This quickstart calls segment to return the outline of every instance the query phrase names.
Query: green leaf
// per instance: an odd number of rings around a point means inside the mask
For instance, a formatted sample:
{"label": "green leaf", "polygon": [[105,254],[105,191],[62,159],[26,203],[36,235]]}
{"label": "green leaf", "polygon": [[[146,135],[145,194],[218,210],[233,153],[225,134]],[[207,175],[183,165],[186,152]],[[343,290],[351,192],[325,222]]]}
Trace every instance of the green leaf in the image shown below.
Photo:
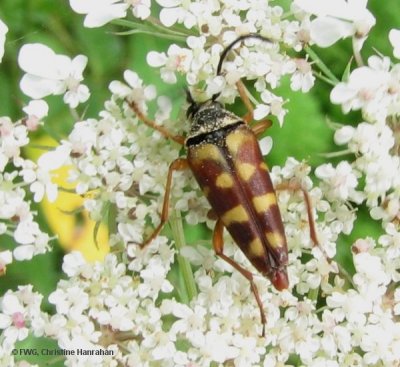
{"label": "green leaf", "polygon": [[273,126],[265,133],[273,137],[273,146],[271,151],[267,158],[268,163],[272,165],[276,164],[283,165],[288,157],[293,157],[299,160],[305,160],[313,166],[324,163],[324,159],[319,154],[335,150],[333,143],[333,132],[329,127],[317,101],[312,93],[293,92],[290,88],[288,80],[284,85],[274,92],[280,95],[289,101],[284,106],[288,111],[282,127],[279,126],[278,122],[274,122]]}

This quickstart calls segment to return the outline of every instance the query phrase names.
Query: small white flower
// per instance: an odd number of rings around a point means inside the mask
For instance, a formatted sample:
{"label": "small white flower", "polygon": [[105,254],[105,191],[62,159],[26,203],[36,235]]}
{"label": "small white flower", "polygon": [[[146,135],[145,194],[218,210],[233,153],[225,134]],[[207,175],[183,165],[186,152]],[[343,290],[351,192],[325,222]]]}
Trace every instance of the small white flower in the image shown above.
{"label": "small white flower", "polygon": [[[124,18],[126,15],[129,4],[128,2],[117,0],[70,0],[70,5],[73,10],[79,14],[86,14],[84,22],[85,27],[92,28],[101,26],[115,19]],[[144,10],[137,10],[143,14]]]}
{"label": "small white flower", "polygon": [[270,112],[270,106],[260,103],[256,105],[253,112],[253,118],[257,121],[261,120],[267,116]]}
{"label": "small white flower", "polygon": [[365,352],[363,358],[366,365],[376,365],[378,361],[382,361],[382,365],[391,366],[395,365],[400,358],[400,354],[398,349],[399,343],[400,328],[398,323],[394,322],[387,312],[373,318],[377,319],[375,322],[365,326],[361,339],[360,344],[361,349]]}
{"label": "small white flower", "polygon": [[358,49],[361,49],[362,45],[366,38],[370,30],[375,24],[375,19],[371,12],[366,8],[367,0],[337,0],[334,2],[316,2],[312,0],[296,0],[295,4],[307,13],[317,16],[310,22],[310,32],[311,38],[319,47],[329,47],[339,40],[353,35],[357,41]]}
{"label": "small white flower", "polygon": [[168,49],[167,54],[154,51],[149,52],[147,56],[147,62],[150,66],[155,67],[161,67],[161,78],[167,83],[172,84],[176,83],[177,79],[175,73],[176,72],[182,73],[186,74],[190,69],[191,62],[193,57],[192,51],[186,48],[182,48],[174,44],[172,44]]}
{"label": "small white flower", "polygon": [[39,227],[37,223],[30,220],[22,220],[24,221],[20,221],[14,233],[14,237],[17,242],[22,244],[25,245],[32,244],[35,240],[36,234],[37,236],[40,232]]}
{"label": "small white flower", "polygon": [[365,66],[354,70],[350,75],[347,82],[341,82],[336,85],[331,92],[331,102],[337,104],[341,104],[344,113],[348,113],[351,110],[356,110],[361,108],[375,97],[377,92],[384,84],[388,82],[389,74],[387,73],[377,71]]}
{"label": "small white flower", "polygon": [[389,33],[389,39],[391,44],[393,48],[393,55],[398,59],[400,59],[400,30],[396,29],[392,29]]}
{"label": "small white flower", "polygon": [[0,117],[0,157],[2,156],[0,168],[1,166],[3,169],[9,159],[11,158],[15,161],[20,155],[20,148],[28,144],[29,143],[28,132],[26,126],[19,124],[14,124],[9,117]]}
{"label": "small white flower", "polygon": [[204,329],[205,325],[205,316],[207,312],[203,307],[199,306],[195,306],[194,308],[190,308],[186,305],[175,302],[168,300],[164,300],[162,306],[162,310],[164,314],[172,314],[179,319],[174,322],[171,328],[171,332],[174,334],[192,335],[191,334],[194,330],[198,331]]}
{"label": "small white flower", "polygon": [[211,250],[203,246],[199,245],[197,246],[185,246],[180,250],[181,255],[188,259],[191,263],[197,266],[202,266],[206,271],[210,271],[214,268],[216,260],[215,253]]}
{"label": "small white flower", "polygon": [[12,252],[8,250],[6,250],[0,252],[0,276],[1,276],[5,274],[6,266],[11,263],[12,263]]}
{"label": "small white flower", "polygon": [[141,19],[145,19],[149,17],[151,12],[150,10],[151,4],[151,0],[131,0],[127,2],[132,5],[132,12],[135,17]]}
{"label": "small white flower", "polygon": [[158,4],[163,7],[160,13],[160,20],[163,25],[167,27],[171,27],[176,23],[183,23],[186,28],[189,29],[193,27],[197,23],[196,16],[189,11],[189,5],[186,1],[178,0],[156,0]]}
{"label": "small white flower", "polygon": [[230,345],[230,338],[228,334],[220,334],[214,331],[209,331],[205,334],[199,331],[192,333],[197,335],[192,338],[192,343],[195,348],[198,349],[202,356],[203,361],[202,365],[208,365],[212,361],[219,363],[222,363],[229,359],[236,358],[239,354],[239,349]]}
{"label": "small white flower", "polygon": [[264,348],[257,345],[257,339],[253,337],[247,337],[240,334],[236,334],[233,339],[233,345],[240,350],[239,355],[235,358],[234,362],[236,366],[248,366],[257,365],[260,361],[260,355],[262,355],[264,351]]}
{"label": "small white flower", "polygon": [[345,293],[334,292],[329,296],[327,298],[327,305],[333,310],[332,312],[337,322],[341,322],[345,318],[351,323],[355,325],[364,325],[366,321],[366,313],[372,311],[372,305],[362,296],[355,291],[351,289]]}
{"label": "small white flower", "polygon": [[335,131],[334,140],[337,145],[342,145],[347,143],[351,140],[353,136],[355,131],[354,127],[350,126],[344,126]]}
{"label": "small white flower", "polygon": [[78,275],[86,264],[86,262],[81,252],[77,251],[74,251],[64,256],[62,268],[65,274],[66,273],[68,276],[72,277]]}
{"label": "small white flower", "polygon": [[271,150],[273,145],[273,142],[272,137],[268,136],[265,137],[259,140],[259,144],[261,152],[263,156],[267,156]]}
{"label": "small white flower", "polygon": [[6,37],[6,33],[8,32],[8,28],[5,23],[1,20],[0,21],[0,61],[1,63],[4,53],[4,48]]}
{"label": "small white flower", "polygon": [[71,147],[67,144],[63,144],[58,146],[53,150],[45,153],[40,156],[38,160],[38,166],[44,170],[51,171],[60,168],[60,167],[69,163],[69,160],[71,151]]}
{"label": "small white flower", "polygon": [[312,72],[311,64],[305,59],[295,59],[296,67],[297,68],[296,72],[292,75],[291,80],[291,89],[295,91],[301,90],[304,93],[308,92],[314,84],[315,78]]}
{"label": "small white flower", "polygon": [[357,197],[355,190],[358,184],[357,176],[355,175],[351,166],[347,161],[341,161],[335,169],[330,163],[322,165],[316,168],[315,175],[326,182],[325,195],[327,195],[328,199],[332,201],[336,199],[344,201],[350,199],[356,199]]}
{"label": "small white flower", "polygon": [[70,314],[72,318],[76,318],[83,313],[83,311],[87,309],[89,305],[89,299],[87,294],[83,290],[76,286],[74,287],[70,287],[66,290],[58,289],[49,295],[49,302],[55,305],[57,310],[57,314],[66,315]]}
{"label": "small white flower", "polygon": [[16,294],[11,293],[13,292],[9,292],[3,296],[0,303],[0,329],[3,329],[4,337],[10,341],[14,342],[18,340],[24,340],[28,335],[29,330],[26,324],[26,312],[25,308],[23,304]]}
{"label": "small white flower", "polygon": [[351,110],[361,109],[365,119],[370,122],[386,122],[388,115],[396,115],[399,108],[399,100],[400,90],[399,86],[400,76],[397,64],[392,67],[389,57],[371,56],[368,60],[368,66],[363,66],[352,71],[347,81],[339,83],[334,87],[331,93],[331,101],[337,104],[341,104],[345,114]]}
{"label": "small white flower", "polygon": [[167,120],[170,116],[173,107],[171,99],[165,96],[159,96],[157,100],[157,104],[158,108],[156,113],[155,115],[155,119],[156,121],[161,123]]}
{"label": "small white flower", "polygon": [[83,79],[82,73],[87,63],[87,56],[79,55],[72,59],[66,56],[56,54],[48,47],[44,45],[36,43],[22,46],[18,58],[19,65],[26,73],[22,78],[20,84],[21,89],[24,93],[32,98],[39,99],[49,95],[59,95],[64,94],[64,102],[68,104],[71,108],[75,108],[80,103],[87,101],[90,94],[86,85],[80,83]]}
{"label": "small white flower", "polygon": [[146,102],[152,100],[156,97],[156,88],[152,85],[143,85],[143,82],[138,75],[138,74],[130,70],[126,70],[124,73],[124,78],[127,84],[117,81],[110,82],[109,88],[112,93],[122,99],[128,99],[136,104],[142,113],[147,113],[147,107]]}
{"label": "small white flower", "polygon": [[283,124],[284,117],[286,114],[287,110],[283,108],[284,102],[283,98],[275,95],[269,91],[267,89],[261,93],[261,98],[268,108],[262,107],[257,108],[257,105],[255,111],[255,116],[257,116],[257,119],[261,119],[269,113],[277,117],[278,121],[281,127]]}
{"label": "small white flower", "polygon": [[162,361],[168,359],[172,359],[176,352],[176,347],[174,343],[175,340],[171,340],[170,334],[162,331],[158,331],[147,338],[143,343],[144,346],[150,349],[151,347],[151,356],[152,360],[158,361]]}
{"label": "small white flower", "polygon": [[[390,260],[398,259],[400,256],[400,233],[397,229],[394,223],[388,223],[385,227],[386,234],[379,237],[379,242],[385,249],[385,253]],[[400,205],[400,203],[396,204]],[[397,209],[397,213],[399,212]]]}
{"label": "small white flower", "polygon": [[160,259],[155,258],[150,261],[151,266],[141,271],[140,274],[144,282],[137,288],[141,297],[156,297],[160,291],[167,293],[172,292],[173,288],[170,282],[166,278],[166,270],[164,264],[161,264]]}
{"label": "small white flower", "polygon": [[[378,256],[374,256],[366,252],[362,252],[354,255],[354,264],[356,269],[356,273],[353,278],[355,283],[359,288],[362,291],[367,295],[365,296],[372,300],[380,298],[386,290],[385,286],[378,289],[378,286],[386,285],[389,283],[390,279],[384,268],[381,260]],[[381,294],[378,292],[384,292]]]}
{"label": "small white flower", "polygon": [[97,141],[97,133],[94,119],[89,119],[84,121],[79,121],[74,124],[74,128],[69,136],[69,140],[67,144],[71,144],[71,150],[74,154],[78,155],[89,154],[91,150],[95,145]]}
{"label": "small white flower", "polygon": [[25,119],[25,123],[29,131],[35,131],[38,127],[41,121],[40,120],[47,116],[49,107],[48,107],[47,103],[43,100],[31,100],[28,105],[23,108],[23,111],[28,115],[26,121]]}

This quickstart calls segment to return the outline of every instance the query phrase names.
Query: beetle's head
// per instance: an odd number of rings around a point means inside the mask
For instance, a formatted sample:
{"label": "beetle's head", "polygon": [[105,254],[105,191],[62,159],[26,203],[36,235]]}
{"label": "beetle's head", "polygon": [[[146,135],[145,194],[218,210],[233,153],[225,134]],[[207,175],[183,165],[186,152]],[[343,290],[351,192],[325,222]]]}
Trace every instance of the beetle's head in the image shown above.
{"label": "beetle's head", "polygon": [[[221,103],[212,98],[203,102],[196,102],[192,97],[189,91],[187,89],[187,100],[189,104],[186,115],[190,123],[190,130],[186,141],[189,142],[197,141],[197,139],[192,140],[192,138],[198,138],[210,133],[217,131],[229,125],[240,122],[240,118],[231,112],[226,110]],[[216,94],[215,98],[217,98]]]}
{"label": "beetle's head", "polygon": [[[242,121],[239,117],[224,109],[221,103],[216,100],[220,96],[220,92],[213,94],[211,98],[204,102],[196,102],[193,98],[188,89],[186,91],[187,101],[189,104],[186,115],[191,124],[191,128],[186,141],[190,143],[197,140],[205,135],[219,130],[233,124],[239,123]],[[222,66],[225,59],[228,54],[237,43],[249,38],[255,38],[263,41],[270,42],[270,40],[257,34],[248,34],[239,37],[228,45],[221,54],[217,69],[216,75],[218,76],[222,74]]]}
{"label": "beetle's head", "polygon": [[223,109],[223,107],[221,103],[215,100],[220,95],[214,95],[211,99],[207,100],[204,102],[198,102],[194,100],[189,90],[190,89],[186,89],[186,99],[189,105],[187,110],[186,113],[187,118],[191,121],[193,121],[194,117],[200,112],[206,109]]}

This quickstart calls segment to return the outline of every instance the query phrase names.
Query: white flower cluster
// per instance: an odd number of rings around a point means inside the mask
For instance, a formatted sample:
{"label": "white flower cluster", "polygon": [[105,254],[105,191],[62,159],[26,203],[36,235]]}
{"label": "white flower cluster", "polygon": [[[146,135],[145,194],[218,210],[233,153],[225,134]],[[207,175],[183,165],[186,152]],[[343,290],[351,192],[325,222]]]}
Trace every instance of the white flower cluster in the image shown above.
{"label": "white flower cluster", "polygon": [[86,56],[80,55],[71,60],[68,56],[55,54],[53,50],[46,46],[41,44],[25,44],[20,51],[18,61],[20,66],[26,73],[21,80],[20,85],[21,90],[28,96],[35,99],[40,99],[49,95],[57,95],[64,94],[64,102],[72,108],[76,108],[78,104],[87,101],[90,94],[87,86],[79,83],[83,80],[82,73],[87,64],[87,60]]}
{"label": "white flower cluster", "polygon": [[298,15],[302,20],[301,28],[304,39],[321,47],[329,47],[341,39],[351,37],[355,46],[356,51],[360,50],[371,29],[375,24],[375,19],[372,13],[366,8],[367,4],[367,0],[340,0],[328,3],[317,3],[312,0],[294,0],[293,5],[294,11],[299,13]]}
{"label": "white flower cluster", "polygon": [[[398,126],[399,122],[398,118],[400,109],[400,80],[399,76],[400,64],[392,64],[389,57],[377,56],[371,56],[368,60],[368,66],[361,66],[353,70],[346,81],[338,83],[331,92],[331,101],[336,104],[340,104],[345,113],[354,110],[361,110],[364,121],[355,126],[342,126],[335,132],[335,142],[339,145],[347,145],[346,154],[354,154],[355,158],[351,164],[342,162],[341,167],[336,167],[336,172],[331,174],[335,176],[335,180],[341,180],[339,171],[347,171],[347,179],[352,181],[346,184],[349,190],[349,199],[359,203],[364,200],[370,209],[373,219],[382,219],[384,224],[394,221],[398,221],[400,214],[400,203],[398,194],[400,190],[400,167]],[[398,35],[400,31],[392,30],[389,35],[396,56],[400,41]],[[354,191],[357,186],[361,189],[359,181],[363,182],[362,191]],[[320,167],[319,178],[325,176]]]}
{"label": "white flower cluster", "polygon": [[41,312],[40,308],[43,297],[33,291],[32,286],[20,286],[17,291],[7,291],[5,295],[1,298],[1,308],[2,312],[0,315],[0,328],[4,330],[3,339],[3,348],[6,346],[12,346],[17,340],[23,340],[27,337],[29,332],[33,332],[37,336],[43,336],[44,320],[43,318],[45,314]]}
{"label": "white flower cluster", "polygon": [[131,7],[132,14],[139,19],[147,19],[150,15],[150,10],[151,0],[90,0],[80,1],[82,0],[70,0],[70,7],[76,12],[80,14],[86,14],[84,25],[89,28],[99,27],[115,19],[124,18],[127,14],[127,10]]}
{"label": "white flower cluster", "polygon": [[[156,97],[154,86],[144,86],[137,74],[131,71],[126,71],[124,76],[127,84],[115,81],[109,85],[114,97],[105,103],[105,110],[100,113],[100,118],[76,122],[68,139],[62,142],[57,150],[48,154],[62,153],[64,157],[57,160],[72,162],[77,169],[72,170],[71,179],[77,183],[76,191],[84,196],[94,190],[93,198],[85,200],[85,207],[96,221],[102,220],[105,210],[111,206],[117,207],[118,215],[115,219],[118,231],[112,243],[142,243],[146,220],[150,217],[153,224],[158,224],[159,220],[158,210],[162,204],[165,182],[169,164],[180,155],[175,145],[168,144],[161,134],[150,129],[140,122],[126,102],[126,100],[134,100],[143,112],[147,111],[147,103]],[[176,209],[186,210],[203,207],[202,212],[196,211],[191,220],[192,224],[197,224],[200,217],[206,218],[205,200],[200,198],[200,194],[194,190],[196,186],[193,181],[188,185],[184,177],[186,173],[177,173],[175,183],[171,193],[172,197],[180,199]],[[157,100],[158,109],[156,113],[157,120],[172,131],[175,127],[172,122],[167,122],[171,108],[171,102],[166,96],[159,96]],[[155,161],[150,162],[148,157],[158,157]]]}
{"label": "white flower cluster", "polygon": [[368,66],[362,66],[353,70],[346,81],[337,84],[331,93],[331,102],[342,105],[342,109],[346,113],[352,110],[361,110],[364,118],[371,123],[385,123],[388,117],[397,115],[400,110],[400,63],[392,65],[389,57],[371,56],[368,60]]}
{"label": "white flower cluster", "polygon": [[[174,255],[165,238],[159,237],[147,251],[138,251],[128,252],[128,256],[133,256],[129,261],[124,255],[126,265],[114,255],[108,255],[103,263],[87,264],[79,253],[71,253],[65,257],[63,268],[70,278],[58,284],[57,290],[50,295],[49,301],[55,305],[57,313],[46,322],[45,335],[56,339],[61,347],[67,349],[85,348],[90,349],[104,348],[113,351],[113,355],[107,360],[100,356],[95,359],[88,357],[87,363],[101,366],[107,361],[107,365],[116,366],[118,361],[123,364],[134,365],[142,365],[142,361],[153,359],[173,342],[167,339],[167,334],[162,328],[161,311],[155,303],[160,292],[169,293],[173,288],[166,278]],[[78,356],[73,356],[67,360],[69,365],[75,365],[84,361]],[[123,354],[117,345],[123,343],[127,351]],[[138,353],[136,353],[144,340],[147,346]]]}
{"label": "white flower cluster", "polygon": [[[346,162],[346,168],[348,171],[347,179],[351,179],[352,183],[342,184],[352,190],[353,194],[349,195],[349,199],[358,202],[365,200],[369,208],[371,208],[371,216],[376,219],[382,219],[384,223],[397,220],[399,217],[400,206],[398,194],[400,190],[400,157],[396,151],[398,143],[392,129],[393,125],[389,124],[361,122],[357,127],[348,126],[344,126],[338,129],[335,134],[335,142],[340,145],[347,144],[349,153],[355,154],[355,160],[350,164]],[[363,192],[353,190],[358,184],[358,179],[363,176]],[[343,170],[343,163],[341,168],[336,167],[336,180],[340,180],[339,169]]]}
{"label": "white flower cluster", "polygon": [[[22,46],[18,59],[20,67],[27,72],[22,78],[20,86],[24,93],[33,98],[23,109],[24,117],[17,121],[13,121],[7,116],[0,117],[0,234],[12,237],[16,245],[12,250],[0,251],[0,273],[4,274],[6,265],[15,260],[30,260],[33,256],[44,253],[49,250],[49,244],[50,236],[41,230],[37,221],[37,214],[32,208],[32,200],[37,203],[42,201],[45,196],[51,203],[57,198],[58,188],[52,181],[53,170],[61,166],[63,162],[59,160],[59,154],[45,153],[35,162],[24,157],[22,150],[30,144],[29,133],[37,130],[43,124],[42,120],[48,115],[48,104],[41,98],[51,94],[64,94],[64,101],[72,107],[76,107],[78,103],[86,101],[89,96],[87,87],[78,83],[82,80],[82,71],[86,63],[86,57],[80,56],[72,60],[63,55],[57,55],[48,47],[38,44],[31,44]],[[0,59],[3,55],[7,26],[0,21]]]}
{"label": "white flower cluster", "polygon": [[[281,42],[287,47],[297,50],[302,49],[302,41],[299,37],[299,21],[285,19],[283,9],[269,4],[265,1],[220,2],[198,1],[189,3],[178,1],[157,1],[162,7],[160,14],[160,20],[167,28],[181,22],[188,29],[195,27],[202,30],[201,36],[189,36],[186,40],[187,48],[172,44],[166,52],[151,51],[147,56],[148,65],[160,68],[161,78],[167,83],[177,83],[177,74],[185,75],[187,85],[196,86],[205,82],[206,87],[196,98],[205,99],[221,92],[220,99],[231,104],[237,95],[236,83],[241,79],[255,80],[254,85],[260,96],[262,102],[257,104],[254,116],[256,120],[260,120],[271,114],[277,117],[282,125],[286,111],[283,106],[284,99],[267,90],[267,85],[273,89],[280,85],[282,77],[290,74],[292,89],[307,92],[315,82],[309,62],[303,58],[293,59],[281,52],[277,42]],[[248,39],[223,65],[223,77],[215,75],[221,52],[226,46],[240,36],[248,33],[257,33],[271,40],[271,43]]]}
{"label": "white flower cluster", "polygon": [[[35,111],[41,111],[43,106],[41,102],[37,101],[26,107],[25,111],[32,114],[25,119],[13,122],[7,117],[0,117],[0,219],[0,233],[12,236],[17,245],[13,251],[13,258],[20,260],[29,260],[35,255],[44,253],[48,250],[49,235],[41,231],[36,220],[36,213],[32,209],[28,193],[33,194],[33,200],[37,202],[41,201],[46,193],[48,200],[54,200],[57,195],[57,186],[52,183],[49,168],[41,162],[35,163],[28,159],[23,158],[20,150],[29,143],[28,133],[31,126],[36,128],[41,112],[34,116]],[[12,261],[9,251],[0,252],[0,273],[4,270],[5,265]]]}
{"label": "white flower cluster", "polygon": [[[316,167],[316,184],[310,179],[311,167],[290,157],[282,167],[274,166],[270,173],[275,185],[289,182],[299,184],[311,199],[319,244],[312,243],[303,191],[278,190],[278,201],[289,246],[289,289],[279,292],[271,286],[270,281],[257,274],[245,256],[226,233],[224,253],[236,262],[253,273],[267,319],[266,336],[261,338],[260,312],[247,280],[227,263],[216,257],[210,245],[211,235],[202,243],[186,247],[180,212],[188,225],[213,225],[207,216],[209,206],[188,172],[174,172],[170,204],[170,237],[158,236],[145,248],[139,247],[159,222],[169,164],[181,155],[181,147],[144,123],[130,105],[132,101],[145,116],[154,116],[155,123],[177,135],[187,128],[179,118],[172,118],[172,101],[167,96],[158,96],[154,87],[145,85],[137,73],[129,70],[124,73],[125,82],[113,81],[110,85],[111,96],[98,116],[77,121],[68,137],[55,149],[42,155],[37,164],[21,157],[20,148],[29,144],[28,131],[37,128],[44,115],[43,101],[33,101],[25,111],[30,117],[14,123],[6,117],[0,118],[0,204],[1,232],[11,234],[20,245],[14,253],[15,258],[26,259],[47,249],[48,236],[40,231],[27,198],[28,191],[40,202],[45,194],[54,199],[58,189],[51,181],[51,170],[65,164],[72,165],[69,180],[76,182],[76,192],[84,197],[84,205],[96,222],[109,221],[111,252],[103,262],[87,263],[77,251],[64,256],[63,269],[67,278],[60,281],[49,299],[57,311],[51,315],[39,310],[42,298],[28,286],[6,292],[0,300],[0,364],[13,365],[11,349],[30,335],[52,338],[65,350],[87,349],[109,352],[107,356],[65,356],[65,365],[70,366],[290,366],[397,366],[400,362],[400,292],[396,287],[400,279],[399,193],[400,187],[397,65],[391,65],[387,57],[371,56],[367,66],[360,65],[349,74],[348,80],[336,84],[331,93],[331,102],[342,104],[344,112],[360,108],[366,121],[354,126],[341,126],[335,133],[335,143],[348,146],[344,152],[355,158]],[[364,0],[341,0],[329,5],[309,0],[294,0],[286,13],[283,8],[265,0],[157,0],[158,7],[151,8],[151,1],[88,0],[70,1],[71,8],[85,16],[86,27],[97,27],[128,15],[129,8],[134,17],[154,23],[167,34],[185,35],[185,45],[171,44],[166,52],[152,51],[147,56],[148,65],[159,68],[163,82],[175,84],[182,74],[198,99],[203,100],[220,93],[221,102],[232,102],[238,93],[236,83],[244,78],[254,84],[256,98],[248,91],[251,102],[257,102],[254,113],[256,120],[273,114],[281,124],[285,116],[284,99],[272,92],[286,74],[293,90],[307,92],[314,84],[313,64],[306,58],[293,58],[288,54],[306,50],[309,44],[328,47],[343,38],[352,37],[356,61],[360,61],[360,50],[375,21]],[[86,58],[81,55],[73,59],[55,53],[43,45],[26,45],[20,52],[19,64],[26,73],[20,86],[32,99],[52,95],[64,95],[64,102],[73,108],[89,99],[89,91],[82,83]],[[359,238],[350,249],[355,272],[334,261],[339,239],[343,243],[357,221],[356,205],[363,203],[369,207],[372,219],[382,224],[384,234],[376,238]],[[215,75],[222,50],[240,35],[256,33],[271,39],[271,43],[250,39],[235,47],[226,58],[221,75]],[[13,260],[9,251],[0,252],[0,271]],[[398,32],[394,31],[390,35],[395,57],[399,55]],[[156,22],[150,15],[150,9],[159,12]]]}

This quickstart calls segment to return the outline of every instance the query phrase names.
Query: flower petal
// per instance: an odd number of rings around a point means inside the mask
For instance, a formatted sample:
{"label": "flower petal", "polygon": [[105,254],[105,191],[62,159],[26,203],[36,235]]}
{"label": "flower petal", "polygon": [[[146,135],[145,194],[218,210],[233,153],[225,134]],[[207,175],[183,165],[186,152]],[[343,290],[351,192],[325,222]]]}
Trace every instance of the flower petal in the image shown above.
{"label": "flower petal", "polygon": [[347,22],[342,21],[334,18],[328,17],[321,17],[312,21],[310,27],[310,32],[311,38],[318,46],[323,47],[328,47],[332,45],[340,39],[352,35],[352,24]]}
{"label": "flower petal", "polygon": [[400,30],[394,29],[392,29],[389,33],[389,39],[391,44],[393,48],[393,54],[396,58],[400,59]]}
{"label": "flower petal", "polygon": [[8,28],[5,23],[0,20],[0,63],[2,59],[4,54],[4,47],[6,35],[7,31],[8,33]]}
{"label": "flower petal", "polygon": [[25,74],[22,78],[20,82],[20,88],[24,94],[34,99],[40,99],[44,97],[53,94],[61,94],[64,92],[59,93],[58,91],[63,89],[64,83],[60,81],[56,80],[46,79],[29,74]]}

